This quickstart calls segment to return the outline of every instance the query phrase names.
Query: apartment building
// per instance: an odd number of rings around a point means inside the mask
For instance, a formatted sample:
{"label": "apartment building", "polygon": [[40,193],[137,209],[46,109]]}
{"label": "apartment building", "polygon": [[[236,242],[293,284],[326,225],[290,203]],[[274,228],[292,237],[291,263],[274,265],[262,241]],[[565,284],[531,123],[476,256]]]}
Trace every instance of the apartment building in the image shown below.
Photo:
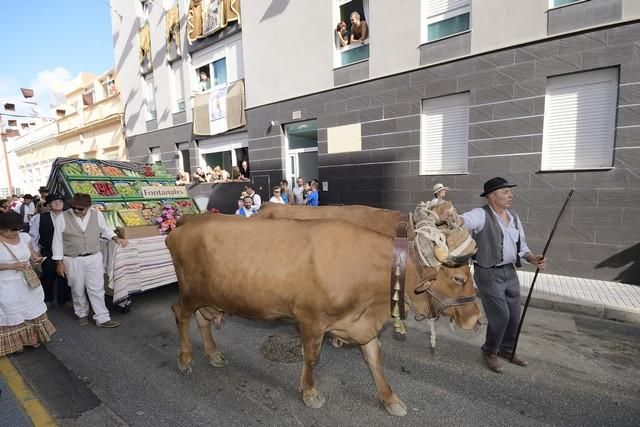
{"label": "apartment building", "polygon": [[526,228],[530,246],[540,252],[569,188],[577,189],[548,254],[550,269],[554,274],[610,280],[624,280],[624,271],[638,258],[640,189],[640,2],[632,0],[377,0],[273,1],[252,2],[242,13],[242,39],[245,62],[248,140],[253,180],[269,188],[284,177],[320,178],[320,203],[364,204],[410,212],[418,201],[432,199],[431,186],[440,181],[452,189],[448,195],[461,211],[484,204],[480,195],[484,181],[499,174],[517,185],[514,206]]}
{"label": "apartment building", "polygon": [[53,161],[58,157],[85,158],[98,158],[108,160],[126,160],[127,156],[122,122],[123,110],[114,70],[109,70],[100,76],[90,73],[82,72],[69,82],[58,84],[55,90],[65,101],[52,109],[53,119],[41,121],[38,126],[28,127],[17,137],[10,140],[7,144],[7,148],[15,160],[11,172],[14,185],[26,193],[36,193],[38,188],[47,182]]}
{"label": "apartment building", "polygon": [[197,1],[175,0],[160,1],[142,0],[111,0],[113,34],[116,69],[121,78],[125,117],[128,153],[131,161],[148,162],[162,161],[170,170],[192,172],[197,167],[221,165],[227,170],[247,159],[248,141],[244,115],[244,73],[239,0],[201,0]]}

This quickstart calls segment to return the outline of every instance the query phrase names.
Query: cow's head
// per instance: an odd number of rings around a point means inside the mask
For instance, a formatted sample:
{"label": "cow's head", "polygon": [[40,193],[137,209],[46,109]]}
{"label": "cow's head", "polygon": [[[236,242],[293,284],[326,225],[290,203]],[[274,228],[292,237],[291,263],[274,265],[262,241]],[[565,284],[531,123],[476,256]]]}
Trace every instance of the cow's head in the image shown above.
{"label": "cow's head", "polygon": [[[442,266],[427,273],[430,279],[425,281],[417,286],[412,297],[417,313],[429,317],[438,317],[442,315],[449,317],[460,327],[468,330],[477,327],[480,316],[480,309],[476,299],[470,267],[466,263],[459,266]],[[417,304],[420,293],[426,298],[422,304]],[[422,310],[418,310],[418,305],[424,306]]]}

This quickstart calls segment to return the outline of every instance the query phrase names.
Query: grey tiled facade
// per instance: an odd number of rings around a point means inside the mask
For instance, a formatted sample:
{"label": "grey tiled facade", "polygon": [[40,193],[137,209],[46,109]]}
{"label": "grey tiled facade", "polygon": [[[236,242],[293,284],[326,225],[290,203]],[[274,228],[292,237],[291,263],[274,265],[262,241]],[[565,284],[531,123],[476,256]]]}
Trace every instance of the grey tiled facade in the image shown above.
{"label": "grey tiled facade", "polygon": [[[292,122],[293,113],[299,111],[303,120],[316,119],[318,124],[319,180],[328,182],[329,191],[321,193],[321,203],[363,204],[409,212],[419,201],[431,199],[432,185],[439,181],[452,188],[449,196],[461,212],[483,204],[482,185],[489,178],[499,175],[518,185],[514,206],[525,226],[530,246],[537,252],[541,251],[562,203],[570,188],[576,189],[548,255],[551,273],[555,274],[613,280],[626,264],[598,268],[598,264],[640,242],[640,23],[632,22],[545,40],[424,68],[247,110],[249,149],[253,174],[267,176],[273,184],[284,176],[284,140],[281,126]],[[619,68],[619,92],[613,169],[596,171],[540,172],[546,82],[548,77],[608,67]],[[421,100],[468,91],[470,96],[468,173],[459,175],[419,176]],[[362,151],[327,155],[327,128],[362,122]],[[571,30],[553,22],[556,17],[549,15],[549,32]],[[464,34],[442,42],[465,47]],[[584,8],[598,8],[603,1],[586,2]],[[615,15],[616,0],[605,10]],[[433,46],[420,47],[422,58]],[[590,11],[582,11],[580,17],[591,17]],[[280,126],[269,127],[270,120],[275,120]]]}

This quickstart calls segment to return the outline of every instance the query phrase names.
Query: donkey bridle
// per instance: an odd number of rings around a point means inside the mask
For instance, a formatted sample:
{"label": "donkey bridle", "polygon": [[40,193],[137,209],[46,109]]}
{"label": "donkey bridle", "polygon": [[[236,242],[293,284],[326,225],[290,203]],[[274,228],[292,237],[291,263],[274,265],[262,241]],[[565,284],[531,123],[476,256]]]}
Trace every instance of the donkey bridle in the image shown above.
{"label": "donkey bridle", "polygon": [[[413,229],[409,230],[409,224],[414,225],[411,216],[406,217],[403,215],[400,222],[396,223],[396,237],[394,238],[393,253],[393,259],[391,291],[393,295],[394,278],[393,271],[397,260],[401,260],[401,274],[400,311],[401,318],[405,320],[406,316],[404,305],[405,298],[404,291],[405,286],[407,258],[411,259],[415,270],[418,281],[415,293],[417,294],[424,293],[429,312],[426,316],[421,314],[415,314],[416,320],[431,319],[438,319],[443,311],[448,308],[460,306],[474,302],[476,299],[476,294],[456,297],[447,297],[432,286],[435,281],[435,277],[425,278],[423,266],[419,264],[415,253]],[[411,232],[411,239],[408,239],[409,231]],[[391,304],[393,308],[394,301],[392,299]]]}

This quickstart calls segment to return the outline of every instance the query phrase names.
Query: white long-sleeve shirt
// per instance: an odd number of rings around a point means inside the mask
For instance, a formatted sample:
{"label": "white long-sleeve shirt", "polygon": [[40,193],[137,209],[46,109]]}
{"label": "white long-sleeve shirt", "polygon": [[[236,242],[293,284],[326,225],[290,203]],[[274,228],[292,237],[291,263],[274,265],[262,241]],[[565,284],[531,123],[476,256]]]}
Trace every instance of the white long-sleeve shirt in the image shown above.
{"label": "white long-sleeve shirt", "polygon": [[[491,208],[491,210],[501,228],[503,236],[503,264],[515,263],[517,258],[516,249],[516,244],[519,235],[521,241],[519,254],[522,262],[526,262],[524,256],[530,251],[526,241],[522,224],[518,218],[517,228],[515,224],[516,218],[507,210],[506,212],[510,222],[506,225]],[[464,222],[464,227],[471,232],[478,233],[483,229],[486,221],[486,211],[482,208],[476,208],[462,214]]]}
{"label": "white long-sleeve shirt", "polygon": [[[89,209],[89,212],[82,218],[79,217],[72,212],[74,218],[79,226],[83,231],[87,228],[91,215],[97,215],[99,232],[102,237],[110,240],[117,235],[108,227],[102,213],[94,209]],[[60,215],[56,221],[52,245],[53,260],[62,260],[64,257],[63,242],[63,234],[66,225],[64,216]]]}
{"label": "white long-sleeve shirt", "polygon": [[[39,238],[40,214],[36,214],[31,218],[30,225],[29,235],[31,236],[32,240],[32,246],[35,251],[39,253],[40,251],[39,242]],[[51,217],[55,227],[57,219],[61,217],[61,213],[56,214],[51,211]]]}

